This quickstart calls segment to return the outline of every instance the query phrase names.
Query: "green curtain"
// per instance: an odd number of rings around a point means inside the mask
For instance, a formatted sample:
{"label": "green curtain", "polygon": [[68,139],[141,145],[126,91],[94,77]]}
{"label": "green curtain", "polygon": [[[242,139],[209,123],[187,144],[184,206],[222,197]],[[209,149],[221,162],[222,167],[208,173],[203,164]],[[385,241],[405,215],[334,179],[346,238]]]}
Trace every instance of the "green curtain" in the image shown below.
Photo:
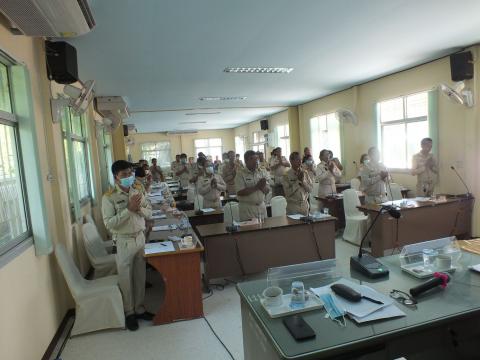
{"label": "green curtain", "polygon": [[437,157],[437,162],[439,157],[438,148],[438,140],[439,136],[438,131],[438,89],[428,91],[428,109],[429,131],[429,136],[433,141],[432,150],[433,154]]}
{"label": "green curtain", "polygon": [[45,203],[45,199],[42,180],[43,178],[40,166],[36,127],[33,108],[30,79],[28,71],[26,67],[19,65],[15,65],[11,67],[11,78],[12,99],[15,115],[19,124],[19,132],[23,165],[29,175],[25,179],[30,216],[30,221],[32,230],[35,249],[37,256],[46,255],[52,252],[53,248],[50,231],[48,225],[48,217]]}

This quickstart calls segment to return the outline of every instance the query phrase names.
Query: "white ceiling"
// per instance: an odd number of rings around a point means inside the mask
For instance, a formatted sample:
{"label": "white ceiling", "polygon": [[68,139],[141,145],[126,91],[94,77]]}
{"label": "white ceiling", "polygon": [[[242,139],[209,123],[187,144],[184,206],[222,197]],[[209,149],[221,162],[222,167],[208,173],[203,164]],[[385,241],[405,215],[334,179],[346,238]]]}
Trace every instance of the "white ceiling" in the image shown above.
{"label": "white ceiling", "polygon": [[[95,0],[90,3],[97,25],[91,33],[70,41],[77,49],[80,76],[82,80],[95,79],[97,95],[121,95],[126,97],[133,116],[125,122],[136,124],[139,132],[232,128],[280,111],[286,106],[300,104],[375,78],[435,59],[480,41],[480,0],[240,0]],[[293,67],[291,74],[224,74],[223,69],[230,66],[256,66]],[[248,96],[244,101],[199,101],[204,96]],[[220,114],[186,115],[193,112],[220,112]],[[205,124],[180,124],[205,120]]]}

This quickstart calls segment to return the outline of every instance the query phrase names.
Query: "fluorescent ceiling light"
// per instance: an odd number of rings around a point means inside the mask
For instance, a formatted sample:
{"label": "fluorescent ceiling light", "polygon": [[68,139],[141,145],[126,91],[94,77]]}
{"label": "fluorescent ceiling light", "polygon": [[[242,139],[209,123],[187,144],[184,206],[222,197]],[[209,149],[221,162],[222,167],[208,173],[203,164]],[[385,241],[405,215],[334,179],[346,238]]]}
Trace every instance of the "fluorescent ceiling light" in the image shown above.
{"label": "fluorescent ceiling light", "polygon": [[294,70],[293,68],[279,67],[228,67],[224,69],[224,72],[231,73],[284,73],[289,73]]}
{"label": "fluorescent ceiling light", "polygon": [[195,112],[191,113],[186,113],[185,115],[189,116],[200,115],[214,115],[222,113],[220,112]]}
{"label": "fluorescent ceiling light", "polygon": [[199,99],[202,101],[230,101],[241,100],[245,100],[248,98],[245,96],[233,96],[231,97],[200,97]]}
{"label": "fluorescent ceiling light", "polygon": [[189,122],[180,122],[180,124],[204,124],[208,122],[205,121],[193,121]]}

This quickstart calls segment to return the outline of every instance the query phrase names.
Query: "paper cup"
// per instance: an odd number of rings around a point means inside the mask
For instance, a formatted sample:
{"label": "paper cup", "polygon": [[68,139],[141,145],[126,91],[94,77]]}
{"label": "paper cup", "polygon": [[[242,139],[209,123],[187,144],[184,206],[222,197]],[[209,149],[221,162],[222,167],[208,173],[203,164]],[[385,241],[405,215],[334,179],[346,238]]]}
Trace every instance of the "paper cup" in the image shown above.
{"label": "paper cup", "polygon": [[265,289],[262,294],[265,300],[264,304],[267,306],[277,306],[282,305],[283,301],[282,297],[283,293],[283,291],[281,288],[276,286],[272,286]]}

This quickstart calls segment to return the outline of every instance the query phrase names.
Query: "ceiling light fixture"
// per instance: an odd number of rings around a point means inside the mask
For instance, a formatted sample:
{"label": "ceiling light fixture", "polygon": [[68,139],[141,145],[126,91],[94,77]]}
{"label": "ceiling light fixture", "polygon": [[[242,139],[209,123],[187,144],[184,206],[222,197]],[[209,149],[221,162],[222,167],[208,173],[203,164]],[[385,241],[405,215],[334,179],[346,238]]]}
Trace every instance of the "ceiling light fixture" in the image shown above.
{"label": "ceiling light fixture", "polygon": [[275,74],[282,73],[288,73],[292,72],[295,68],[277,67],[228,67],[223,70],[223,71],[227,73],[271,73]]}
{"label": "ceiling light fixture", "polygon": [[233,96],[231,97],[200,97],[199,100],[204,101],[232,101],[241,100],[245,100],[248,98],[245,96]]}
{"label": "ceiling light fixture", "polygon": [[193,121],[189,122],[181,122],[178,124],[205,124],[208,122],[204,121]]}
{"label": "ceiling light fixture", "polygon": [[189,116],[202,115],[214,115],[222,113],[220,112],[195,112],[191,113],[186,113],[185,115]]}

